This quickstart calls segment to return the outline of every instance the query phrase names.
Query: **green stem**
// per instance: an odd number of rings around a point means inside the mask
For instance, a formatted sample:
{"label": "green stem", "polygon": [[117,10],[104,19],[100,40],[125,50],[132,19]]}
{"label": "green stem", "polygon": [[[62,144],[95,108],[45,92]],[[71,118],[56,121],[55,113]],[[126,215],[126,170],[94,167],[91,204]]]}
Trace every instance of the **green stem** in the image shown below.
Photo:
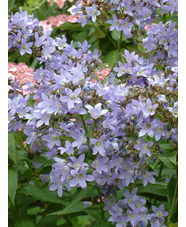
{"label": "green stem", "polygon": [[[85,121],[82,115],[80,116],[82,120],[82,121],[86,134],[88,134],[88,131],[86,126]],[[89,146],[90,142],[89,137],[87,135],[87,140]]]}
{"label": "green stem", "polygon": [[110,72],[107,77],[109,77],[111,72],[112,72],[113,69],[116,63],[115,62],[110,71]]}
{"label": "green stem", "polygon": [[160,177],[162,172],[163,167],[163,163],[162,161],[160,168],[158,177]]}
{"label": "green stem", "polygon": [[176,198],[178,185],[178,181],[177,180],[176,185],[174,193],[173,200],[171,205],[170,212],[168,217],[168,221],[170,221],[170,219],[172,216],[172,212],[175,205]]}
{"label": "green stem", "polygon": [[97,187],[98,194],[100,198],[100,207],[102,218],[103,219],[105,219],[104,214],[103,208],[101,203],[102,203],[101,193],[99,188]]}
{"label": "green stem", "polygon": [[39,8],[42,4],[46,2],[46,0],[43,0],[40,4],[31,9],[31,11],[33,11]]}
{"label": "green stem", "polygon": [[123,32],[121,30],[120,35],[120,37],[118,45],[118,48],[119,52],[120,52],[122,40],[122,36]]}
{"label": "green stem", "polygon": [[16,201],[15,202],[14,208],[15,210],[16,218],[19,222],[20,219],[19,214],[19,210],[17,206]]}
{"label": "green stem", "polygon": [[[107,33],[103,27],[101,31],[102,32],[103,32],[108,38],[112,43],[113,44],[116,49],[117,47],[117,46],[113,40],[109,35],[108,32]],[[100,30],[99,27],[100,26],[95,25],[95,27],[99,30]]]}
{"label": "green stem", "polygon": [[64,216],[65,220],[66,220],[69,225],[69,226],[73,226],[73,225],[69,218],[65,215]]}

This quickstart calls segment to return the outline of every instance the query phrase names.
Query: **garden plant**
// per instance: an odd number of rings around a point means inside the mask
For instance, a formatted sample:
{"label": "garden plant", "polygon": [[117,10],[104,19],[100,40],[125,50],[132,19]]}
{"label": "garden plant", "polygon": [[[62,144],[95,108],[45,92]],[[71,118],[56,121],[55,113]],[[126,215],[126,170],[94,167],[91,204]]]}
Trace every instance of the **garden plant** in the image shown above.
{"label": "garden plant", "polygon": [[165,226],[174,227],[178,226],[178,0],[172,0],[55,0],[9,0],[8,7],[8,155],[8,226],[13,227],[115,227],[154,227]]}

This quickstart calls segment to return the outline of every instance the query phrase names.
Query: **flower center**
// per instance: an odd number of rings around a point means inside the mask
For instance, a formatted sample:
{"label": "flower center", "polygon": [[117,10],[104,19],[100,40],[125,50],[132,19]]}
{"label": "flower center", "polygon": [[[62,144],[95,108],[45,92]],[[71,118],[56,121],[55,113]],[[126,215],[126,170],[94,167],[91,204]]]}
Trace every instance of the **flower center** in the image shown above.
{"label": "flower center", "polygon": [[81,173],[79,173],[78,176],[79,179],[83,179],[84,177],[85,176]]}
{"label": "flower center", "polygon": [[151,112],[153,112],[153,107],[151,106],[152,107],[148,107],[148,111]]}
{"label": "flower center", "polygon": [[134,213],[130,213],[130,215],[129,215],[132,220],[135,216],[135,214]]}
{"label": "flower center", "polygon": [[99,142],[98,140],[95,145],[98,146],[102,145],[101,144],[100,140]]}
{"label": "flower center", "polygon": [[151,126],[148,122],[146,125],[147,130],[148,129],[152,128],[151,127]]}
{"label": "flower center", "polygon": [[55,142],[58,138],[56,135],[53,135],[52,138]]}
{"label": "flower center", "polygon": [[71,100],[75,100],[76,98],[75,94],[73,94],[70,98]]}
{"label": "flower center", "polygon": [[156,216],[158,217],[162,217],[163,215],[161,211],[157,211],[159,212],[156,212]]}
{"label": "flower center", "polygon": [[27,48],[26,44],[25,46],[24,44],[22,47],[23,50],[26,50]]}

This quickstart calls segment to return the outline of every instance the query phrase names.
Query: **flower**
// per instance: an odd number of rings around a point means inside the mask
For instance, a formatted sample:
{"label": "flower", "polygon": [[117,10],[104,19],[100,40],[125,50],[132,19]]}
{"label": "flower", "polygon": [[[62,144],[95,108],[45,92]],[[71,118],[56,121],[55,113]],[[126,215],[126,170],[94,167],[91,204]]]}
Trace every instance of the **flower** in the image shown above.
{"label": "flower", "polygon": [[92,118],[96,119],[100,117],[102,115],[103,115],[109,111],[105,109],[103,110],[101,110],[101,108],[102,104],[100,103],[99,103],[94,106],[96,107],[92,107],[92,106],[88,104],[85,106],[89,111],[90,114]]}
{"label": "flower", "polygon": [[92,17],[91,18],[94,23],[96,20],[96,16],[100,15],[101,13],[98,9],[97,11],[97,7],[94,3],[92,6],[93,7],[85,7],[88,17]]}
{"label": "flower", "polygon": [[61,100],[64,102],[68,102],[67,103],[69,110],[70,108],[74,108],[76,103],[82,103],[81,99],[77,96],[81,93],[81,88],[78,88],[73,91],[71,89],[67,88],[66,91],[67,96],[63,96]]}
{"label": "flower", "polygon": [[69,183],[69,184],[71,187],[76,186],[78,187],[79,186],[84,189],[88,186],[87,185],[86,181],[92,181],[94,180],[94,176],[90,175],[86,175],[86,170],[83,166],[79,172],[76,170],[72,170],[70,171],[73,177],[74,177]]}
{"label": "flower", "polygon": [[31,42],[27,43],[25,39],[22,38],[21,41],[21,47],[20,54],[23,55],[26,53],[31,54],[32,52],[31,48],[30,48],[33,44],[33,42]]}

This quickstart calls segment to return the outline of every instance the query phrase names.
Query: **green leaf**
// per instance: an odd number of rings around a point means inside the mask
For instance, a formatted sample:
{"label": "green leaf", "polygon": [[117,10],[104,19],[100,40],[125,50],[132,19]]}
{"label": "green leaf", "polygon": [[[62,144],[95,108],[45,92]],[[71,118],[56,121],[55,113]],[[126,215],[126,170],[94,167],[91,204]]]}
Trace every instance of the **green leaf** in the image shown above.
{"label": "green leaf", "polygon": [[176,190],[177,179],[173,177],[169,180],[169,182],[167,186],[167,193],[169,200],[170,206],[172,204],[173,196],[174,198],[175,188]]}
{"label": "green leaf", "polygon": [[145,57],[145,55],[147,54],[138,49],[136,45],[132,45],[128,46],[130,45],[126,46],[126,49],[130,51],[128,52],[132,52],[135,51],[135,53],[139,55],[141,58],[142,56]]}
{"label": "green leaf", "polygon": [[174,223],[168,222],[167,221],[166,226],[171,227],[178,227],[178,223]]}
{"label": "green leaf", "polygon": [[168,144],[160,144],[160,148],[167,151],[175,151],[176,146],[174,144],[170,144],[166,143]]}
{"label": "green leaf", "polygon": [[148,185],[144,187],[143,185],[139,185],[138,188],[138,192],[143,193],[148,193],[161,196],[166,196],[167,194],[167,184],[165,183],[160,182],[156,182],[156,184],[146,184]]}
{"label": "green leaf", "polygon": [[21,220],[15,223],[15,227],[35,227],[33,223],[30,219],[24,219],[26,220]]}
{"label": "green leaf", "polygon": [[98,220],[100,221],[95,221],[97,222],[93,225],[91,226],[94,227],[107,227],[114,226],[112,225],[106,220]]}
{"label": "green leaf", "polygon": [[42,215],[42,218],[38,224],[38,227],[47,227],[56,226],[57,222],[57,218],[59,217],[55,216],[48,216],[44,215],[43,217]]}
{"label": "green leaf", "polygon": [[103,32],[103,31],[98,25],[97,27],[94,23],[94,26],[96,30],[92,35],[95,36],[95,37],[100,39],[101,38],[105,38],[106,36],[105,32]]}
{"label": "green leaf", "polygon": [[14,134],[12,133],[8,133],[8,153],[9,157],[13,160],[15,164],[17,164],[16,159],[16,154],[15,141]]}
{"label": "green leaf", "polygon": [[17,150],[16,155],[16,159],[19,160],[27,160],[28,158],[28,151],[24,150],[20,149],[22,150]]}
{"label": "green leaf", "polygon": [[[120,38],[120,33],[122,32],[115,30],[117,29],[115,29],[111,31],[111,35],[114,40],[119,40]],[[122,39],[122,41],[125,41],[125,37],[123,34]]]}
{"label": "green leaf", "polygon": [[171,157],[167,158],[169,157],[164,157],[160,155],[158,157],[165,165],[166,166],[171,169],[175,169],[177,164],[176,163],[176,157],[173,157],[169,158]]}
{"label": "green leaf", "polygon": [[97,205],[92,205],[92,206],[85,208],[84,209],[85,212],[89,215],[93,217],[97,220],[102,219],[101,212],[100,211],[100,207]]}
{"label": "green leaf", "polygon": [[37,64],[38,66],[39,60],[36,58],[35,58],[32,63],[31,66],[31,68],[36,69]]}
{"label": "green leaf", "polygon": [[8,194],[13,204],[14,204],[15,197],[17,188],[17,171],[15,167],[9,167],[8,170]]}
{"label": "green leaf", "polygon": [[14,6],[15,4],[15,0],[8,0],[8,10],[11,11],[11,10]]}
{"label": "green leaf", "polygon": [[45,164],[47,165],[51,165],[56,162],[52,159],[47,160],[47,157],[39,156],[41,155],[36,155],[35,157],[34,155],[33,161],[39,163]]}
{"label": "green leaf", "polygon": [[[78,202],[76,203],[72,206],[70,206],[60,211],[58,211],[51,214],[53,215],[61,215],[74,213],[82,211],[86,210],[85,209],[85,208],[83,204],[83,202]],[[72,202],[73,204],[73,199]]]}
{"label": "green leaf", "polygon": [[82,43],[83,43],[83,42],[87,37],[88,31],[83,31],[81,32],[75,32],[72,36],[73,39]]}
{"label": "green leaf", "polygon": [[49,214],[50,215],[58,215],[72,213],[80,211],[83,211],[84,207],[82,202],[80,203],[79,201],[82,199],[87,197],[88,196],[92,196],[94,192],[94,188],[95,187],[92,186],[88,187],[88,188],[84,190],[82,189],[79,193],[75,194],[73,198],[69,204],[62,210]]}
{"label": "green leaf", "polygon": [[173,222],[177,222],[178,220],[178,182],[176,178],[172,177],[169,182],[167,188],[167,193],[169,201],[170,210],[169,212],[169,216],[168,220],[171,220]]}
{"label": "green leaf", "polygon": [[36,185],[24,184],[26,185],[24,185],[19,189],[19,193],[24,193],[24,194],[32,196],[40,200],[46,201],[54,203],[59,203],[64,204],[64,202],[58,197],[46,188],[40,187]]}
{"label": "green leaf", "polygon": [[118,62],[120,55],[118,50],[114,50],[112,51],[111,51],[107,54],[106,55],[104,61],[106,63],[111,67],[116,63]]}
{"label": "green leaf", "polygon": [[80,23],[72,23],[69,22],[65,23],[59,26],[58,29],[68,30],[72,31],[76,31],[89,30],[93,25],[93,23],[88,23],[84,26],[86,27],[82,27]]}

